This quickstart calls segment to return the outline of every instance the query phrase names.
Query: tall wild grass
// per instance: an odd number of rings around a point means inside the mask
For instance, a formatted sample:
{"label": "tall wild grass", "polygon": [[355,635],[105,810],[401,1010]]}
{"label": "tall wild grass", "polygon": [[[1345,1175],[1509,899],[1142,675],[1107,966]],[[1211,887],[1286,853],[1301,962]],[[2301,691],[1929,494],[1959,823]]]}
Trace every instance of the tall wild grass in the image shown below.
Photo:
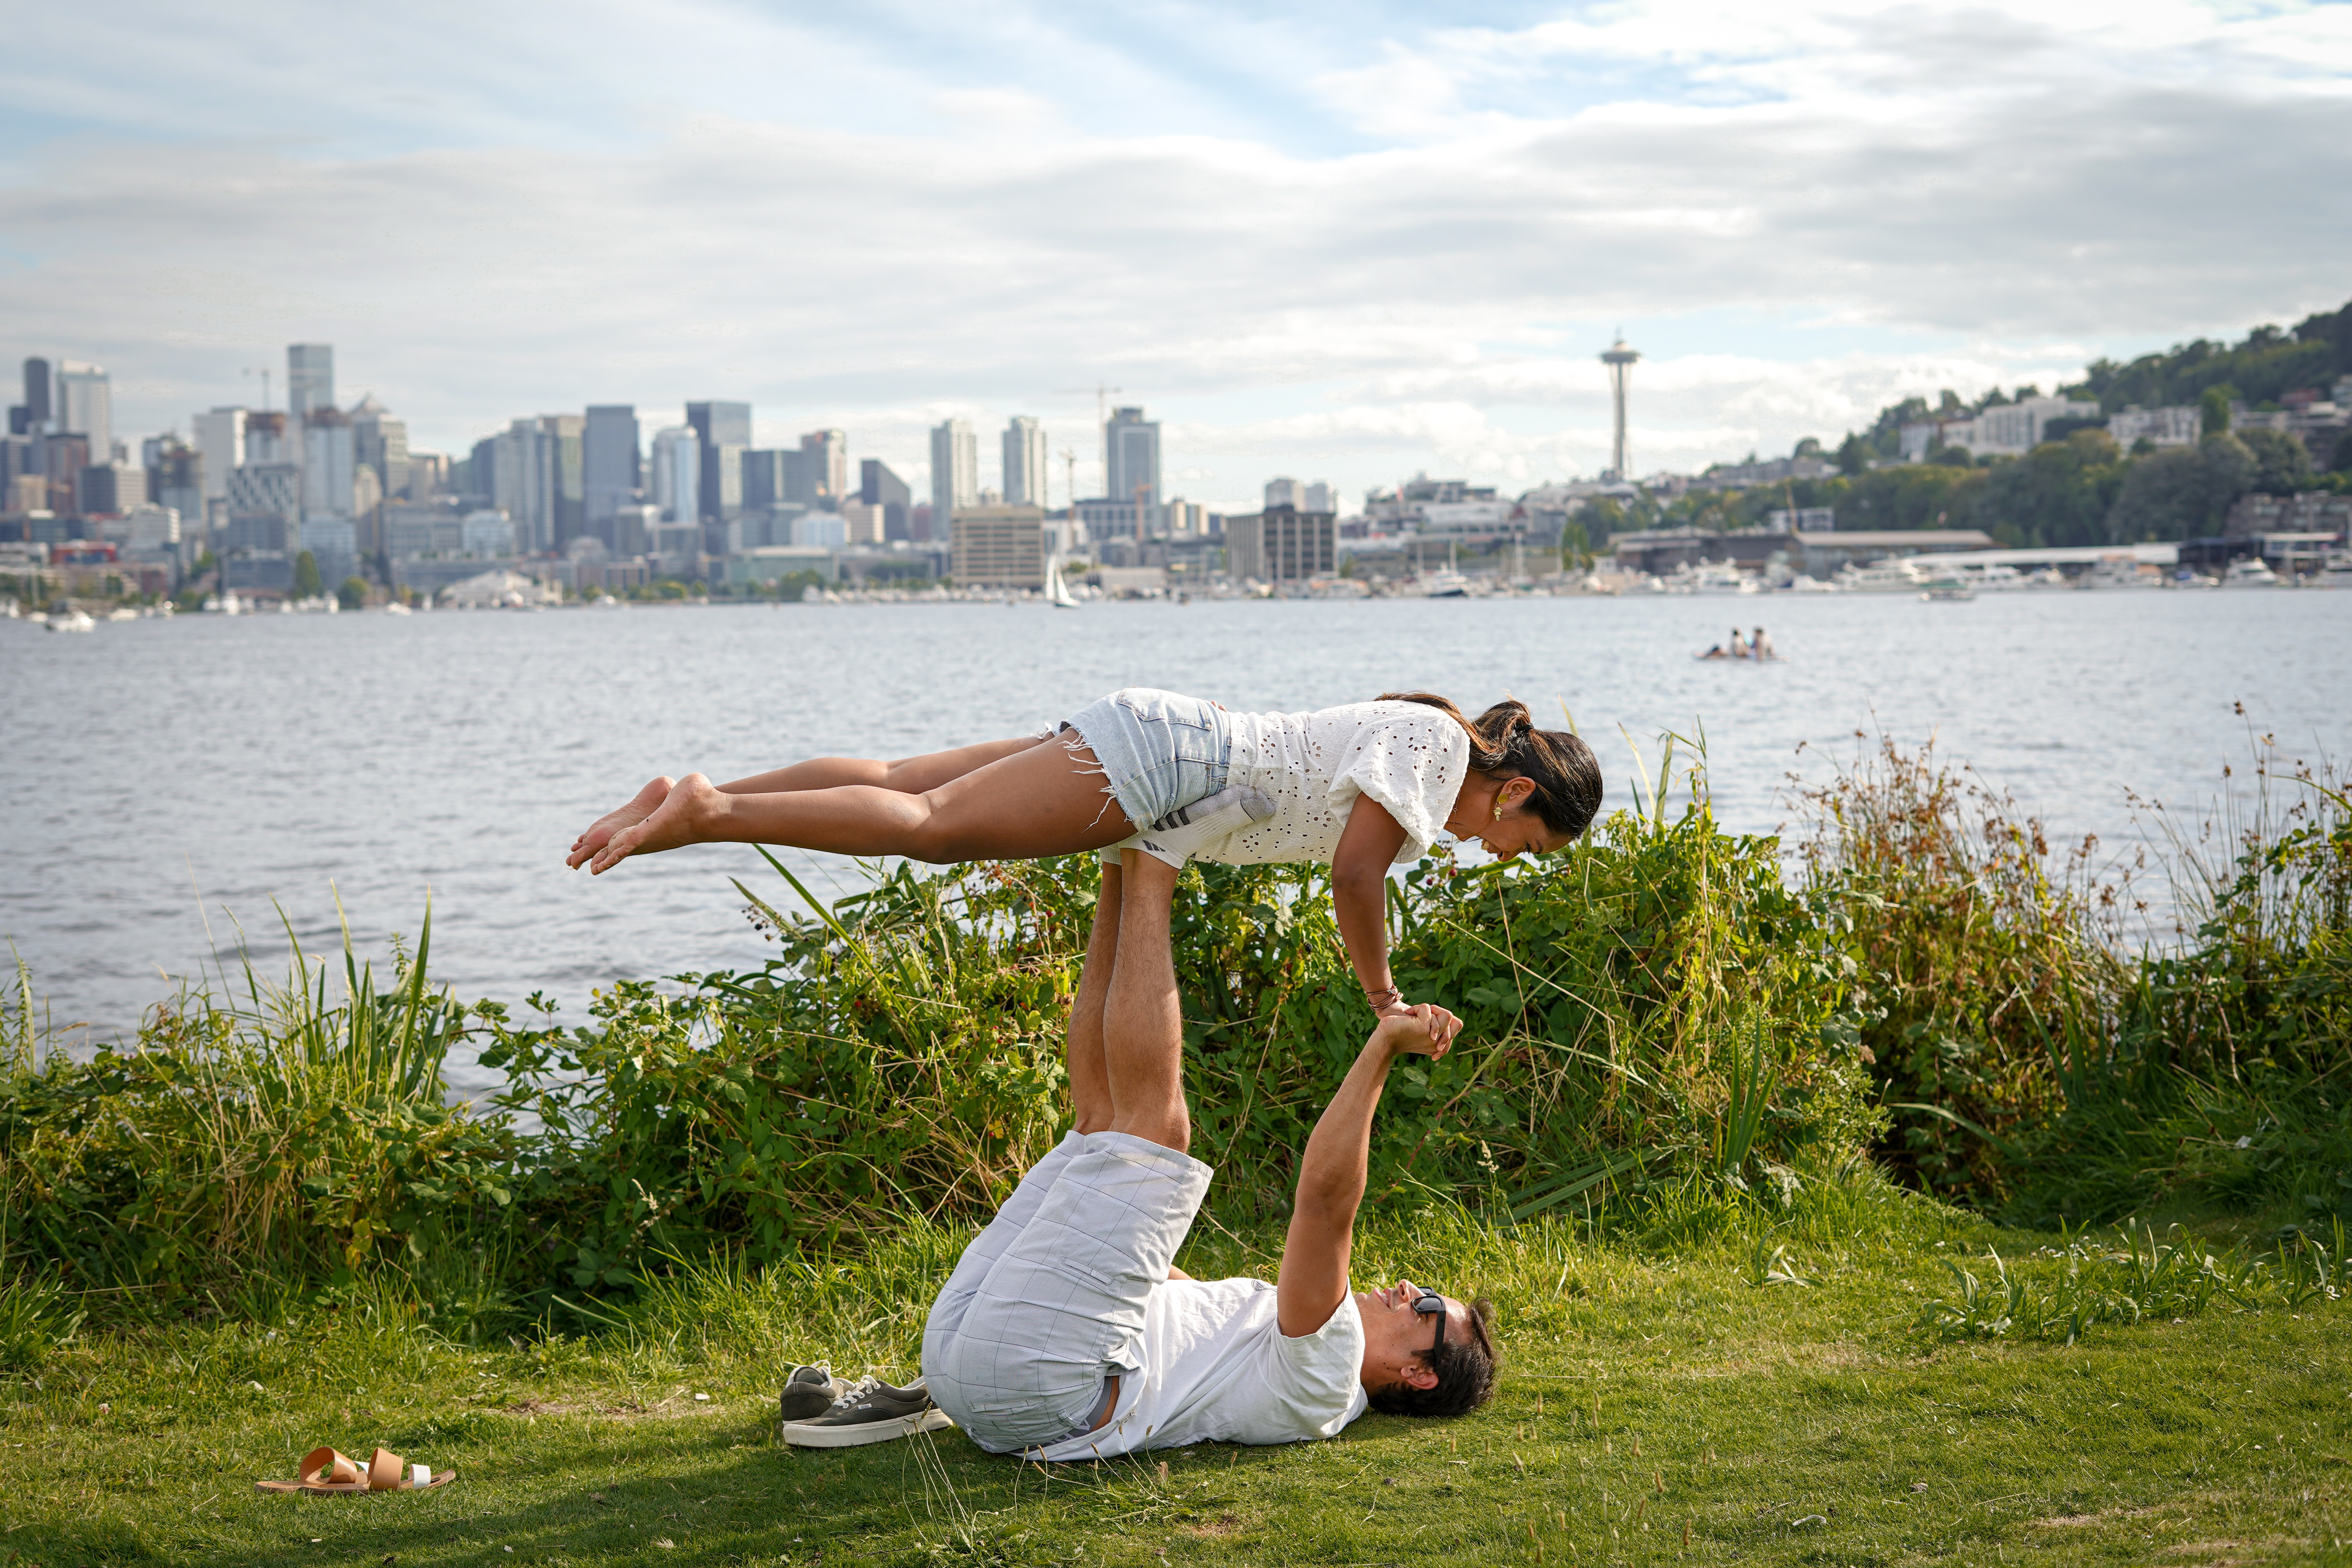
{"label": "tall wild grass", "polygon": [[[1400,985],[1464,1014],[1464,1042],[1444,1062],[1401,1064],[1375,1133],[1374,1215],[1469,1214],[1487,1226],[1583,1225],[1641,1214],[1693,1236],[1754,1231],[1758,1281],[1802,1280],[1766,1243],[1834,1209],[1873,1160],[1939,1196],[2028,1218],[2105,1221],[2184,1197],[2309,1215],[2315,1235],[2352,1204],[2352,1135],[2344,1100],[2352,811],[2324,773],[2272,771],[2251,816],[2176,854],[2184,930],[2157,944],[2126,942],[2135,894],[1933,754],[1881,746],[1801,800],[1800,874],[1790,877],[1780,841],[1719,828],[1698,766],[1670,745],[1637,805],[1544,864],[1465,868],[1439,853],[1391,886],[1391,925]],[[28,976],[0,1006],[0,1262],[68,1294],[0,1303],[39,1340],[72,1331],[62,1312],[267,1315],[289,1298],[364,1306],[390,1278],[414,1309],[467,1334],[531,1323],[586,1328],[694,1268],[817,1284],[845,1248],[922,1247],[989,1213],[1066,1121],[1059,1042],[1097,889],[1093,858],[882,874],[856,896],[823,902],[784,871],[740,894],[776,951],[761,968],[613,984],[567,1024],[552,1003],[464,1005],[428,979],[430,921],[382,980],[349,950],[269,984],[247,966],[153,1008],[136,1037],[81,1060],[46,1051]],[[1305,1137],[1368,1026],[1317,868],[1195,866],[1183,874],[1175,921],[1196,1153],[1219,1168],[1209,1226],[1245,1230],[1283,1215]],[[451,1102],[442,1068],[462,1044],[508,1080],[481,1108]]]}

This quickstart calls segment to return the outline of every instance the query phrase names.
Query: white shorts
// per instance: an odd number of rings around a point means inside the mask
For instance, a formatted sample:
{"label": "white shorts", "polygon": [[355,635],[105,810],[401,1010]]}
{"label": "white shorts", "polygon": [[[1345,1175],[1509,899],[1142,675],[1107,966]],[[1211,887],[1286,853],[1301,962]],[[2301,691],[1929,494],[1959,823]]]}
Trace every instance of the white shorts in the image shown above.
{"label": "white shorts", "polygon": [[1101,1409],[1106,1379],[1141,1371],[1140,1337],[1150,1291],[1164,1280],[1211,1183],[1212,1168],[1184,1154],[1130,1134],[1072,1132],[1029,1172],[992,1222],[967,1248],[929,1316],[921,1363],[930,1395],[981,1447],[998,1453],[1052,1445],[1087,1429]]}

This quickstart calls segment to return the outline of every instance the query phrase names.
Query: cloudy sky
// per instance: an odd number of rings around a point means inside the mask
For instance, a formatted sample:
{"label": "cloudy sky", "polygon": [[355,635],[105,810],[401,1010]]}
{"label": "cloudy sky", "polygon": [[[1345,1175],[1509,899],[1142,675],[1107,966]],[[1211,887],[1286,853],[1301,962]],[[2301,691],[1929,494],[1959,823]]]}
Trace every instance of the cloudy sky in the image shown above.
{"label": "cloudy sky", "polygon": [[458,451],[514,416],[627,400],[661,424],[688,397],[748,398],[763,443],[830,424],[922,486],[928,423],[956,414],[980,424],[985,484],[1006,414],[1039,414],[1097,484],[1097,386],[1166,421],[1169,489],[1215,502],[1247,503],[1270,474],[1336,479],[1352,492],[1425,469],[1511,487],[1594,471],[1607,460],[1606,388],[1594,357],[1620,327],[1635,348],[1634,466],[1681,468],[1839,434],[1906,392],[2055,381],[2084,363],[2343,304],[2352,281],[2352,5],[2008,0],[1974,5],[1477,4],[761,5],[715,0],[375,5],[112,1],[13,9],[0,73],[0,353],[94,359],[113,372],[119,433],[152,434],[216,403],[258,403],[264,364],[281,400],[287,342],[332,342],[343,401],[367,389],[409,418],[415,445]]}

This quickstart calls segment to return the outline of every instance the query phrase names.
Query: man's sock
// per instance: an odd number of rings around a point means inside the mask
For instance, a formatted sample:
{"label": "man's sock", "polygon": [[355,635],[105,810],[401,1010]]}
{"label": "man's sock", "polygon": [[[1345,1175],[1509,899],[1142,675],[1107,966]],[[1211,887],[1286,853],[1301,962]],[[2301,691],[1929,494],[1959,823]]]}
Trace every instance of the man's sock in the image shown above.
{"label": "man's sock", "polygon": [[1179,868],[1188,858],[1241,828],[1273,816],[1276,806],[1269,797],[1241,785],[1231,786],[1158,819],[1133,841],[1135,847]]}

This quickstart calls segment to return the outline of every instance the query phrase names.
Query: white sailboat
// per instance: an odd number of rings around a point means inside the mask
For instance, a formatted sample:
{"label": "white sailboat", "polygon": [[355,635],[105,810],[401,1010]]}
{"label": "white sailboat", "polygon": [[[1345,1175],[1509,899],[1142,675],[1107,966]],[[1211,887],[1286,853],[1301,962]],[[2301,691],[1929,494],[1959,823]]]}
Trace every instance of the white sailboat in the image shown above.
{"label": "white sailboat", "polygon": [[1071,595],[1062,573],[1058,555],[1048,558],[1044,593],[1047,602],[1056,607],[1074,609],[1079,607],[1078,602]]}

